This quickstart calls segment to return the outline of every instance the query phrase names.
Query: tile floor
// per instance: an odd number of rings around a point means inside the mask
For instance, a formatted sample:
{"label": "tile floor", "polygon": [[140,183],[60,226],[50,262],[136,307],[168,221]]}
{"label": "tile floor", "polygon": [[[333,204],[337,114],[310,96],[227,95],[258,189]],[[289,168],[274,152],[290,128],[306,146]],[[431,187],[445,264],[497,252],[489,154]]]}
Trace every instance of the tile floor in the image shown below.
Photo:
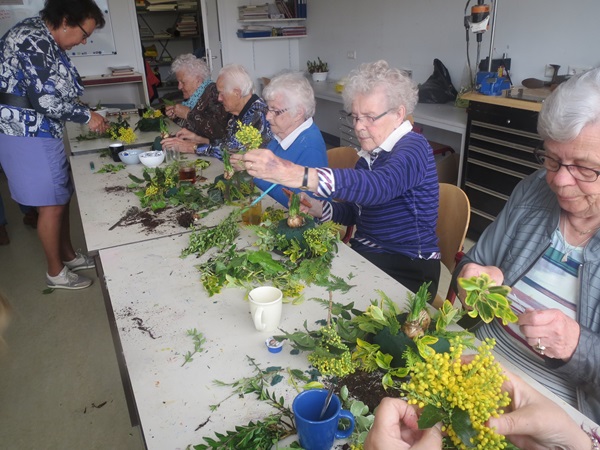
{"label": "tile floor", "polygon": [[[21,213],[9,194],[5,175],[0,173],[0,191],[6,207],[10,245],[0,247],[0,291],[7,297],[13,308],[11,323],[5,335],[7,346],[0,354],[0,449],[20,450],[43,449],[88,449],[135,450],[143,448],[139,431],[131,427],[100,286],[93,269],[84,272],[94,278],[94,286],[80,291],[57,290],[47,296],[42,293],[45,288],[45,260],[36,231],[23,225]],[[86,248],[75,201],[72,205],[72,235],[76,248]]]}
{"label": "tile floor", "polygon": [[[11,244],[0,247],[0,291],[7,297],[13,308],[12,320],[5,336],[7,348],[0,350],[0,449],[21,450],[40,449],[135,450],[143,448],[139,430],[131,427],[99,282],[93,269],[83,272],[94,278],[94,285],[86,290],[74,291],[57,290],[45,296],[45,261],[36,231],[23,225],[21,213],[9,194],[5,176],[0,172],[0,193],[4,200],[9,223],[8,228]],[[86,249],[75,198],[71,205],[73,242],[75,247]],[[450,273],[443,266],[439,294],[445,296],[450,279]],[[464,245],[470,249],[472,240]]]}

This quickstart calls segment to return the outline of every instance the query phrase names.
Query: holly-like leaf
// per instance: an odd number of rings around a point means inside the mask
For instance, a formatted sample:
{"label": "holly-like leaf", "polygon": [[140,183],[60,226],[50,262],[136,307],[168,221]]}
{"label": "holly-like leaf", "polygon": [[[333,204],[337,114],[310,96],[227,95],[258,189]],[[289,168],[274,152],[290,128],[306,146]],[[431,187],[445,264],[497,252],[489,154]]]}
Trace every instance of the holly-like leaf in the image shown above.
{"label": "holly-like leaf", "polygon": [[465,446],[471,448],[475,447],[472,441],[477,435],[477,431],[474,429],[470,418],[468,412],[457,408],[455,408],[451,414],[450,420],[452,427]]}
{"label": "holly-like leaf", "polygon": [[433,427],[436,424],[441,421],[443,421],[447,418],[447,414],[443,410],[432,405],[427,404],[423,409],[419,418],[418,423],[419,429],[425,429]]}

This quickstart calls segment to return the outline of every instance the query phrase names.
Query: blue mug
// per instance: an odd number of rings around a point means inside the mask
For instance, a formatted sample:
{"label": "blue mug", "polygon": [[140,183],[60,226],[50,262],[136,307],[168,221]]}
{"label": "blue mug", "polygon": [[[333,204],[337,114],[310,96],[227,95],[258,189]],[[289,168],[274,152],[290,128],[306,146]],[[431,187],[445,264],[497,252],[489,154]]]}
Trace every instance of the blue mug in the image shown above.
{"label": "blue mug", "polygon": [[[314,389],[305,391],[299,394],[293,401],[292,409],[294,414],[297,431],[301,445],[304,450],[331,450],[335,439],[346,439],[351,435],[355,425],[354,417],[350,411],[341,409],[341,404],[340,400],[336,395],[332,395],[330,403],[321,420],[319,420],[319,416],[325,403],[328,391],[324,389]],[[338,429],[338,423],[341,418],[346,418],[350,423],[350,429],[343,431]]]}

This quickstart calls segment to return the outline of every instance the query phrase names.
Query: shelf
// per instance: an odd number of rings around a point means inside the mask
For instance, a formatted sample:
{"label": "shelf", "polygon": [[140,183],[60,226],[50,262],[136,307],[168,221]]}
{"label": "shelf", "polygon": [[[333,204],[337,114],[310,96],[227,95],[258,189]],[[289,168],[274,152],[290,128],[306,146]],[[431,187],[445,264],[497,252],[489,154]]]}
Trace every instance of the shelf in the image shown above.
{"label": "shelf", "polygon": [[243,40],[249,40],[247,41],[254,40],[267,40],[288,39],[295,39],[304,38],[308,36],[306,35],[300,35],[298,36],[276,36],[262,37],[258,37],[244,38],[238,37],[238,39]]}
{"label": "shelf", "polygon": [[172,60],[166,61],[159,61],[148,59],[146,59],[146,60],[150,66],[170,66],[173,62]]}
{"label": "shelf", "polygon": [[195,39],[200,38],[200,34],[195,34],[197,35],[182,36],[160,37],[145,37],[141,38],[141,42],[158,41],[182,40]]}
{"label": "shelf", "polygon": [[274,23],[272,22],[286,23],[302,21],[306,21],[306,18],[287,18],[285,19],[242,19],[238,20],[238,22],[243,23],[254,23],[263,22]]}
{"label": "shelf", "polygon": [[140,15],[153,14],[179,13],[196,13],[199,11],[196,9],[175,9],[167,10],[151,11],[144,9],[138,9],[137,8],[136,13]]}

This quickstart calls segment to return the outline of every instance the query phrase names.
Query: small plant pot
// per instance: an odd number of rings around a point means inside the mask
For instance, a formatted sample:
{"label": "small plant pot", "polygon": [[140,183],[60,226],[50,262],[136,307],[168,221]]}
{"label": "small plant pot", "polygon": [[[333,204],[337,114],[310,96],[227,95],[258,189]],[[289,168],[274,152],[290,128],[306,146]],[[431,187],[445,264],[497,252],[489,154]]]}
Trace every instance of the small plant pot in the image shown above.
{"label": "small plant pot", "polygon": [[316,72],[312,73],[312,78],[314,82],[322,82],[326,81],[328,74],[328,72]]}

